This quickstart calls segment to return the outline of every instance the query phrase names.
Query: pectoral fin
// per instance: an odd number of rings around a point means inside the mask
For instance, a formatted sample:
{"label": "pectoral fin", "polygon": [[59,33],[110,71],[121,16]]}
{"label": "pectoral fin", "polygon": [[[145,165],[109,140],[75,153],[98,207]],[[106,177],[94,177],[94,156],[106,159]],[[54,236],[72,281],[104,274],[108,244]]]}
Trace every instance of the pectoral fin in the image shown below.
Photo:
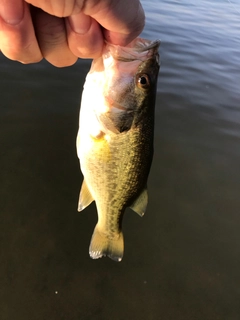
{"label": "pectoral fin", "polygon": [[130,208],[142,217],[144,214],[145,213],[148,201],[148,197],[147,188],[144,188],[140,195],[138,197],[132,204],[130,207]]}
{"label": "pectoral fin", "polygon": [[85,181],[85,179],[82,184],[82,186],[80,192],[78,205],[78,209],[79,213],[81,211],[89,205],[94,200],[89,190]]}

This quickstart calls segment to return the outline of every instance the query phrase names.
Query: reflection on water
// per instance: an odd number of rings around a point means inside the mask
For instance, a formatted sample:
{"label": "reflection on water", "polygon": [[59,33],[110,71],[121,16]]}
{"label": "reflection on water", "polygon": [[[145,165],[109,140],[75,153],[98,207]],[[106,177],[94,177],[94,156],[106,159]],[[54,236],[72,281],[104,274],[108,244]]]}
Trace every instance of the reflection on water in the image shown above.
{"label": "reflection on water", "polygon": [[19,319],[150,319],[239,319],[240,207],[239,189],[240,185],[240,119],[239,112],[240,54],[240,34],[239,5],[236,1],[233,7],[228,1],[142,1],[147,14],[147,28],[142,35],[151,39],[161,38],[161,69],[159,78],[156,110],[155,155],[149,182],[150,201],[146,215],[141,219],[131,211],[127,211],[124,219],[125,253],[123,261],[117,265],[108,259],[93,261],[88,257],[88,245],[97,218],[95,205],[91,205],[82,213],[77,213],[78,194],[82,179],[76,154],[75,141],[78,125],[79,102],[84,78],[89,68],[89,61],[80,61],[71,68],[57,69],[44,62],[36,65],[24,66],[0,57],[0,85],[1,91],[0,114],[0,213],[0,300],[1,320]]}

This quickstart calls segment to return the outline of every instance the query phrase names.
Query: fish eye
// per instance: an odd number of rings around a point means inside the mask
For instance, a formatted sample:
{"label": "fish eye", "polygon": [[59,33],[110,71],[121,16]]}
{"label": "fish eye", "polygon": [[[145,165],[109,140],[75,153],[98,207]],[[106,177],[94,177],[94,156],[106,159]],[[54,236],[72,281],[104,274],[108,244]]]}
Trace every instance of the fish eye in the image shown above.
{"label": "fish eye", "polygon": [[139,74],[137,77],[137,86],[140,88],[144,89],[148,89],[150,86],[150,80],[148,75],[146,74]]}

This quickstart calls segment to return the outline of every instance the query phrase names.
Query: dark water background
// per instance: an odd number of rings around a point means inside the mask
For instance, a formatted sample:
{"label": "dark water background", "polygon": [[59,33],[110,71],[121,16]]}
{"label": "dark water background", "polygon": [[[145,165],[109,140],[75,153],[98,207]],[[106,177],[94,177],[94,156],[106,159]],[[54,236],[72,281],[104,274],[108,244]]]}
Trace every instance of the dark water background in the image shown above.
{"label": "dark water background", "polygon": [[150,201],[146,215],[141,219],[129,209],[124,218],[125,254],[122,263],[115,263],[109,259],[91,260],[88,254],[89,241],[97,218],[95,204],[80,213],[76,210],[80,185],[82,180],[75,148],[75,139],[78,127],[79,104],[82,87],[90,62],[80,60],[72,68],[56,69],[45,62],[34,65],[25,66],[0,56],[0,284],[0,320],[78,320],[97,319],[230,320],[240,320],[240,92],[240,5],[238,1],[217,0],[201,1],[152,1],[143,0],[147,17],[147,24],[143,36],[152,39],[161,38],[161,70],[159,78],[156,112],[155,156],[149,180]]}

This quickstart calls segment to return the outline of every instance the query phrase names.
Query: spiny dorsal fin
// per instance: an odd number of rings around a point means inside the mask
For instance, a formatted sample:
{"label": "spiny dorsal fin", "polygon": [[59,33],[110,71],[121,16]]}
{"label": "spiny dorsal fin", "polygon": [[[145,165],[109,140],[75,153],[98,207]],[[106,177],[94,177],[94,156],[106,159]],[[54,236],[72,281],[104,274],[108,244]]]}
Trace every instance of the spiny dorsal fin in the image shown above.
{"label": "spiny dorsal fin", "polygon": [[130,207],[130,208],[142,217],[144,214],[145,213],[148,201],[148,197],[147,188],[145,187],[138,197],[132,204]]}
{"label": "spiny dorsal fin", "polygon": [[85,181],[85,179],[82,184],[82,186],[80,192],[78,206],[78,211],[81,211],[89,205],[94,200],[89,190]]}

